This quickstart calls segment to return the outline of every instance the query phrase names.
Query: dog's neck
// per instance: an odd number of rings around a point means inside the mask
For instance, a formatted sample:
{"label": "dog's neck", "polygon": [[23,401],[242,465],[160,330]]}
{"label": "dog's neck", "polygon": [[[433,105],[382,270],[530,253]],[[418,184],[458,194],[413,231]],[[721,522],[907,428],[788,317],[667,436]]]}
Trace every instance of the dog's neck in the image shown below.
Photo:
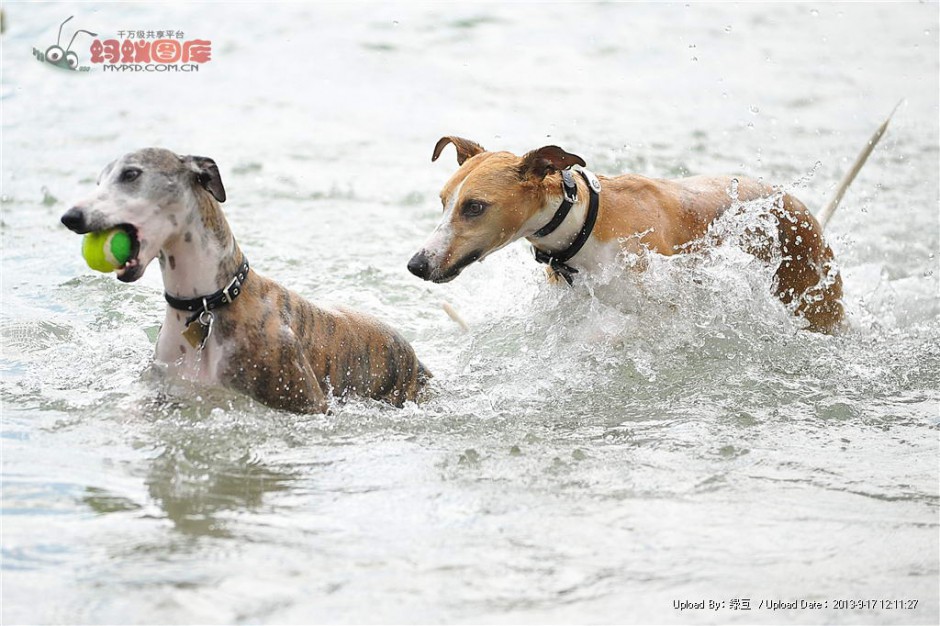
{"label": "dog's neck", "polygon": [[525,223],[522,230],[525,238],[531,243],[546,252],[559,252],[565,249],[572,243],[583,226],[587,215],[590,194],[586,185],[579,175],[574,177],[577,188],[577,200],[572,206],[567,216],[557,228],[543,237],[537,237],[534,233],[543,227],[550,221],[561,204],[563,199],[561,188],[561,177],[557,175],[556,193],[548,194],[542,208]]}
{"label": "dog's neck", "polygon": [[160,253],[160,262],[165,292],[180,298],[189,298],[209,295],[225,287],[232,279],[243,260],[241,251],[217,202],[206,193],[199,193],[194,200],[194,205],[182,223],[178,233],[163,246]]}

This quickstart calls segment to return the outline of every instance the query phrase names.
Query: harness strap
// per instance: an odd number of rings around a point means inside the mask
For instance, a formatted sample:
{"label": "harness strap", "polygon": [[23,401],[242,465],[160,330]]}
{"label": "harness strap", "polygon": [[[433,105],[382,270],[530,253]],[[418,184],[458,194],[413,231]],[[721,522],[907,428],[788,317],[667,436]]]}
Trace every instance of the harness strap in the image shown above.
{"label": "harness strap", "polygon": [[[573,285],[573,275],[579,271],[567,264],[583,247],[589,238],[596,223],[598,215],[600,184],[596,177],[589,173],[582,170],[578,172],[584,179],[587,184],[590,196],[588,210],[584,224],[571,244],[564,250],[557,252],[545,251],[534,245],[535,260],[540,263],[548,264],[552,269],[563,277],[569,285]],[[571,205],[568,201],[568,193],[552,220],[544,227],[534,234],[540,237],[551,232],[557,228],[570,211]],[[563,190],[565,178],[566,169],[563,173]],[[560,221],[557,217],[565,209]],[[568,180],[572,180],[569,173]],[[550,226],[547,232],[542,233]]]}
{"label": "harness strap", "polygon": [[164,294],[166,302],[173,308],[194,313],[186,321],[187,326],[196,320],[202,313],[211,311],[233,302],[242,292],[242,287],[247,278],[249,270],[249,264],[246,256],[232,280],[223,288],[207,296],[198,296],[194,298],[186,299],[178,298],[166,292]]}
{"label": "harness strap", "polygon": [[577,186],[571,174],[570,170],[562,170],[562,181],[563,201],[549,222],[533,234],[537,237],[543,237],[549,234],[558,228],[565,219],[573,206],[577,201]]}

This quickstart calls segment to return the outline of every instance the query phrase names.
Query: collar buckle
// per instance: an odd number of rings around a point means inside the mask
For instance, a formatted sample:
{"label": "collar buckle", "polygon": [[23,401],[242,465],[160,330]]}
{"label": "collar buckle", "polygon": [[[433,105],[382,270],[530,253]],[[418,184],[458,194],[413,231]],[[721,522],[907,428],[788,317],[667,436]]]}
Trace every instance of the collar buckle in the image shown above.
{"label": "collar buckle", "polygon": [[195,320],[201,312],[209,312],[221,306],[230,304],[239,296],[242,291],[241,287],[247,278],[249,267],[248,260],[244,259],[240,267],[230,282],[222,289],[207,296],[200,296],[190,299],[184,299],[173,296],[166,292],[164,294],[167,303],[173,308],[194,313],[187,322],[188,324]]}
{"label": "collar buckle", "polygon": [[[592,172],[579,168],[578,173],[582,176],[587,184],[590,197],[588,209],[584,224],[572,243],[564,250],[557,252],[547,252],[535,246],[535,261],[542,263],[546,263],[566,280],[569,285],[573,284],[573,274],[577,273],[576,269],[568,265],[568,261],[578,254],[591,235],[598,216],[599,204],[600,182]],[[566,200],[550,223],[534,234],[538,236],[543,236],[553,231],[563,220],[571,206],[568,202],[568,191],[566,183],[570,182],[574,186],[572,177],[566,169],[563,173],[563,191]]]}
{"label": "collar buckle", "polygon": [[224,303],[229,304],[240,294],[241,278],[240,272],[220,291],[223,298]]}
{"label": "collar buckle", "polygon": [[576,204],[578,197],[577,186],[572,176],[571,171],[566,169],[561,171],[562,179],[562,188],[564,200],[572,204]]}

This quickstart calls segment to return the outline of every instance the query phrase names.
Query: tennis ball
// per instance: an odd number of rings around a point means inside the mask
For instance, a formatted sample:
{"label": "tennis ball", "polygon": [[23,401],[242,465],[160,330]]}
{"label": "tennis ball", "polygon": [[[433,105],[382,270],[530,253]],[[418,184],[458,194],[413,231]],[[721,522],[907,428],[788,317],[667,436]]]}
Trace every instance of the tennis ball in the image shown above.
{"label": "tennis ball", "polygon": [[82,246],[82,254],[89,267],[100,272],[108,273],[124,265],[131,256],[131,238],[123,229],[115,228],[108,230],[88,233],[84,236]]}

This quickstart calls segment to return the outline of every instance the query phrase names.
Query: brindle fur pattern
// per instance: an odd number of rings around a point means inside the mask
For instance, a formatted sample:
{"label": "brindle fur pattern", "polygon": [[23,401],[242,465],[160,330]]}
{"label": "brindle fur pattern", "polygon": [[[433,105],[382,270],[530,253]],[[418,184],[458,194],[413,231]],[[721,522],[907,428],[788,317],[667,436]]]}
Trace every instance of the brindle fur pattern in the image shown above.
{"label": "brindle fur pattern", "polygon": [[[597,223],[587,244],[569,264],[584,274],[615,260],[618,253],[650,251],[669,256],[684,251],[707,234],[710,225],[736,202],[729,191],[736,185],[739,202],[772,197],[778,199],[771,211],[778,223],[778,240],[781,262],[775,273],[774,292],[793,312],[805,318],[813,331],[832,332],[843,325],[842,282],[819,223],[799,200],[756,181],[744,178],[698,176],[674,180],[654,179],[632,174],[609,177],[598,176],[602,186]],[[457,276],[470,259],[480,259],[517,239],[526,238],[543,249],[562,250],[571,242],[584,220],[589,195],[585,181],[574,175],[579,199],[561,228],[541,239],[533,233],[550,220],[561,201],[561,170],[584,160],[551,145],[520,156],[507,152],[488,152],[475,142],[455,137],[443,137],[435,147],[434,158],[451,142],[457,150],[459,168],[445,184],[441,194],[445,214],[437,228],[409,264],[409,270],[430,281],[445,282]],[[460,208],[479,200],[488,207],[482,215],[467,217]],[[765,245],[756,245],[749,252],[768,260],[772,251]]]}
{"label": "brindle fur pattern", "polygon": [[[168,307],[157,344],[156,359],[181,376],[233,387],[275,408],[301,412],[324,412],[330,395],[342,398],[354,395],[378,399],[399,406],[414,399],[430,375],[417,358],[409,343],[390,327],[369,316],[351,310],[320,308],[251,269],[238,299],[215,311],[211,334],[202,349],[194,349],[181,335],[188,314]],[[244,259],[218,202],[225,200],[225,191],[215,162],[204,157],[181,157],[165,149],[149,148],[126,155],[104,168],[95,193],[72,208],[62,219],[71,229],[81,233],[128,225],[135,227],[140,246],[135,263],[118,270],[117,277],[126,282],[136,281],[153,258],[159,258],[165,290],[180,298],[209,295],[229,283]],[[124,180],[127,170],[140,171],[133,180]]]}
{"label": "brindle fur pattern", "polygon": [[226,363],[221,375],[224,383],[277,408],[303,412],[322,412],[326,407],[324,397],[331,394],[343,398],[352,395],[379,399],[400,407],[406,401],[413,401],[429,375],[406,340],[390,327],[368,316],[346,309],[333,310],[316,306],[273,281],[252,271],[241,295],[230,305],[217,311],[214,330],[214,342],[226,345]]}

